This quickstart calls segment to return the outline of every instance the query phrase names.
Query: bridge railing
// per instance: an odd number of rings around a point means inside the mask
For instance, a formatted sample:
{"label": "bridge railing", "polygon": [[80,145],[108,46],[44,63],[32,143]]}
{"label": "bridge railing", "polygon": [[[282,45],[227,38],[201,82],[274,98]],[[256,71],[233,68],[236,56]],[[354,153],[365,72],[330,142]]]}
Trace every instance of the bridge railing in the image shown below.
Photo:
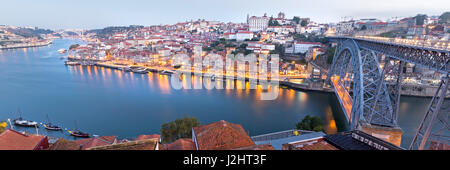
{"label": "bridge railing", "polygon": [[449,51],[450,49],[450,45],[449,41],[436,40],[432,40],[428,39],[427,40],[423,39],[412,39],[392,38],[382,37],[372,36],[356,36],[353,38],[382,42],[387,42],[395,44],[413,46],[441,50],[445,50]]}

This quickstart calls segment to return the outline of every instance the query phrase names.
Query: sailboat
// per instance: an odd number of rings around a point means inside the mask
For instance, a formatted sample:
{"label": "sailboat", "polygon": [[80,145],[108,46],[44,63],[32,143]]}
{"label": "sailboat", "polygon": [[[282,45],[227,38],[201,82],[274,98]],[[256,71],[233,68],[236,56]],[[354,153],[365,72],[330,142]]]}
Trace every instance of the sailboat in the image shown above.
{"label": "sailboat", "polygon": [[89,134],[87,133],[82,132],[78,130],[76,120],[75,122],[75,129],[72,131],[68,130],[68,131],[70,134],[71,135],[76,137],[80,137],[87,138],[89,137]]}
{"label": "sailboat", "polygon": [[58,131],[62,130],[62,128],[56,125],[53,125],[50,121],[49,116],[48,118],[48,114],[46,115],[47,117],[47,123],[44,123],[43,125],[45,129],[54,131]]}
{"label": "sailboat", "polygon": [[13,120],[13,121],[15,125],[19,126],[28,127],[39,127],[37,126],[38,124],[38,123],[34,121],[32,121],[26,120],[22,118],[22,115],[19,108],[18,110],[19,116],[20,117]]}

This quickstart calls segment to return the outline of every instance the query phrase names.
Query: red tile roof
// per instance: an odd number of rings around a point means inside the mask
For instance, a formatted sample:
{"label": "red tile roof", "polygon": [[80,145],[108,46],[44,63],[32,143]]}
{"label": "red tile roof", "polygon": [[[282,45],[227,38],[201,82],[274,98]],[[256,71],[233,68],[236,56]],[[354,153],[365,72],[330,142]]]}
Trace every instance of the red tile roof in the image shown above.
{"label": "red tile roof", "polygon": [[46,136],[30,135],[23,134],[14,130],[9,129],[0,134],[0,150],[36,150],[40,148],[36,148],[41,145],[47,138]]}
{"label": "red tile roof", "polygon": [[60,138],[60,139],[51,145],[48,149],[49,150],[81,150],[80,145],[72,141],[67,140],[62,138]]}
{"label": "red tile roof", "polygon": [[255,145],[254,143],[245,131],[241,125],[237,124],[230,123],[223,120],[216,122],[206,125],[195,127],[193,129],[197,141],[198,149],[201,150],[228,150],[243,147]]}
{"label": "red tile roof", "polygon": [[131,141],[125,142],[108,145],[93,147],[86,149],[89,150],[159,150],[159,145],[157,140],[155,139],[145,139],[147,140]]}
{"label": "red tile roof", "polygon": [[167,143],[164,147],[165,150],[196,150],[194,142],[189,138],[181,138],[172,143],[168,144]]}
{"label": "red tile roof", "polygon": [[275,150],[271,144],[262,144],[258,145],[255,145],[247,147],[237,148],[233,150]]}
{"label": "red tile roof", "polygon": [[307,140],[295,143],[285,144],[283,146],[283,150],[292,150],[290,149],[297,150],[340,150],[326,141],[322,138],[319,139],[317,139]]}
{"label": "red tile roof", "polygon": [[317,142],[312,144],[307,144],[302,147],[297,148],[300,150],[338,150],[337,148],[330,144],[325,141],[319,141],[321,142]]}
{"label": "red tile roof", "polygon": [[154,134],[152,135],[139,135],[136,139],[136,141],[139,140],[154,139],[154,138],[158,139],[159,142],[160,136],[159,134]]}
{"label": "red tile roof", "polygon": [[76,140],[72,141],[74,142],[79,145],[80,145],[82,150],[93,147],[95,147],[109,145],[113,144],[116,140],[116,136],[98,136],[100,137],[95,137],[84,139]]}

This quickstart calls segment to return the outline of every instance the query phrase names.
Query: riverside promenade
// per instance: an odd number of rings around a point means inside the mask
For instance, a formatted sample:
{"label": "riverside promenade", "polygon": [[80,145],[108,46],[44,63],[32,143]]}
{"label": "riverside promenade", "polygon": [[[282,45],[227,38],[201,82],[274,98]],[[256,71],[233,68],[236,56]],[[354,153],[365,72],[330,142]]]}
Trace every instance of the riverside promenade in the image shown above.
{"label": "riverside promenade", "polygon": [[7,45],[0,46],[0,50],[8,49],[23,48],[35,47],[46,46],[52,44],[52,42],[53,41],[49,40],[44,42],[30,43],[19,43],[15,44]]}

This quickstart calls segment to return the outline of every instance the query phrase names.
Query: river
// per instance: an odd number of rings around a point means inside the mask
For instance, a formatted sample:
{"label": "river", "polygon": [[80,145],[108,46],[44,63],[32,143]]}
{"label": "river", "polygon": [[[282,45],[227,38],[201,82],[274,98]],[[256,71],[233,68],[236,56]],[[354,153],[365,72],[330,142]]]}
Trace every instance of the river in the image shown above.
{"label": "river", "polygon": [[[171,88],[169,76],[152,73],[143,75],[95,66],[66,66],[57,50],[63,48],[68,48],[71,44],[82,43],[78,40],[66,39],[54,40],[52,45],[42,47],[0,50],[0,120],[12,119],[18,117],[17,111],[19,107],[24,118],[40,122],[46,122],[46,114],[48,114],[52,122],[69,129],[74,128],[76,120],[78,129],[93,134],[104,136],[115,135],[119,138],[133,139],[141,134],[160,134],[160,128],[162,124],[186,116],[196,117],[203,124],[221,120],[241,124],[250,136],[296,128],[295,124],[307,115],[316,115],[322,117],[326,133],[333,133],[348,130],[344,115],[334,94],[330,93],[297,91],[290,89],[280,88],[278,99],[269,101],[258,100],[263,90],[213,89],[184,89],[178,90]],[[404,132],[402,143],[402,147],[407,148],[423,116],[430,100],[430,98],[402,97],[400,106],[399,123]],[[72,139],[67,132],[49,132],[40,127],[38,133],[56,137]],[[37,133],[34,128],[17,128],[32,133]]]}

